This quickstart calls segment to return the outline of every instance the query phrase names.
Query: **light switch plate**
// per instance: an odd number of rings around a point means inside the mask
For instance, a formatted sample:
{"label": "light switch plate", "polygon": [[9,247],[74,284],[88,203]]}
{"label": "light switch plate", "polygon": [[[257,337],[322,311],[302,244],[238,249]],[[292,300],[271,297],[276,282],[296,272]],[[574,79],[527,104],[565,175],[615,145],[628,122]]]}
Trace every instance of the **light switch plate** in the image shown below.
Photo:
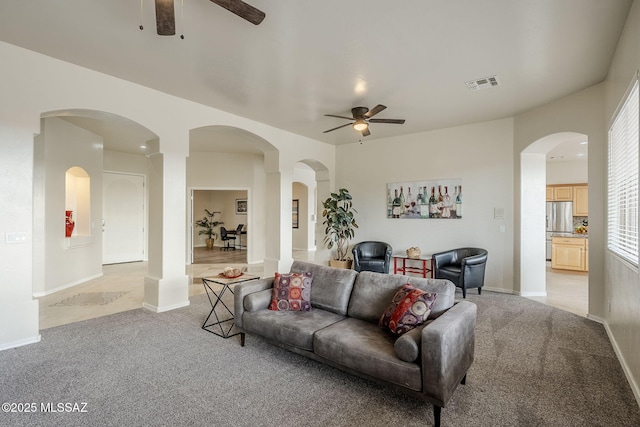
{"label": "light switch plate", "polygon": [[27,241],[27,232],[7,232],[5,242],[8,244],[26,243]]}

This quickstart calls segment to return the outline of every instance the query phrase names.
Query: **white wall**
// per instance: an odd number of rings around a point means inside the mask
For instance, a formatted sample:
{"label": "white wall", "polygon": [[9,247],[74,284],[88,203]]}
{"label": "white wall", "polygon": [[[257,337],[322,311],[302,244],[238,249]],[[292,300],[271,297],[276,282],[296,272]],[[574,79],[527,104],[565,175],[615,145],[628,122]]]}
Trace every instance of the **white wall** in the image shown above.
{"label": "white wall", "polygon": [[[37,236],[38,240],[44,241],[44,253],[41,253],[44,268],[37,268],[38,277],[34,277],[33,291],[35,295],[45,295],[102,275],[102,238],[101,229],[102,207],[102,141],[101,137],[57,118],[47,118],[42,120],[42,137],[36,140],[36,150],[42,152],[41,158],[44,163],[38,163],[37,175],[42,178],[43,184],[36,185],[43,190],[43,198],[34,205],[34,209],[41,211],[39,215],[44,221],[43,236]],[[65,171],[74,166],[80,166],[90,175],[90,224],[80,224],[81,218],[76,214],[76,227],[88,231],[89,235],[82,238],[65,238],[65,229],[62,217],[65,206]]]}
{"label": "white wall", "polygon": [[[187,305],[189,278],[185,272],[187,224],[186,160],[189,154],[189,130],[210,126],[226,126],[244,130],[271,144],[270,160],[261,163],[267,175],[252,174],[249,195],[255,206],[266,206],[266,201],[278,200],[273,209],[259,211],[254,215],[249,214],[250,228],[263,230],[255,237],[264,240],[252,246],[266,248],[265,269],[269,271],[285,270],[291,263],[291,231],[283,228],[290,220],[290,212],[277,207],[281,198],[290,200],[292,167],[299,161],[311,160],[325,169],[328,181],[334,177],[335,148],[330,145],[100,73],[2,42],[0,46],[0,56],[3,66],[0,72],[0,146],[3,151],[1,165],[6,172],[0,180],[0,188],[4,209],[0,213],[0,248],[0,259],[4,260],[0,274],[0,349],[39,340],[37,301],[32,300],[34,263],[43,262],[38,258],[34,258],[33,231],[42,225],[34,225],[33,205],[34,199],[34,135],[40,134],[40,115],[66,114],[70,109],[105,112],[127,118],[145,127],[158,136],[159,151],[149,158],[149,208],[153,213],[149,220],[149,257],[148,272],[145,278],[145,307],[154,311],[163,311]],[[6,244],[6,237],[17,237],[18,244]],[[288,235],[283,242],[278,238],[281,232]],[[251,168],[259,167],[254,161]]]}
{"label": "white wall", "polygon": [[[337,152],[337,187],[345,187],[351,192],[359,226],[351,245],[360,241],[377,240],[388,242],[396,253],[403,253],[408,247],[419,246],[424,255],[458,247],[479,247],[487,249],[489,254],[485,282],[487,289],[513,291],[513,263],[512,252],[513,230],[513,120],[506,119],[422,133],[339,146]],[[461,220],[413,219],[386,219],[386,183],[462,178],[464,214]],[[493,218],[495,208],[504,210],[504,219]]]}
{"label": "white wall", "polygon": [[572,161],[562,161],[546,162],[546,185],[559,184],[565,184],[588,183],[588,160],[574,160]]}
{"label": "white wall", "polygon": [[[520,183],[515,192],[516,205],[515,266],[515,282],[519,287],[518,292],[525,294],[537,294],[541,288],[538,276],[529,274],[532,264],[544,259],[544,240],[545,224],[544,195],[546,176],[543,169],[539,169],[539,176],[532,175],[532,170],[524,170],[531,165],[521,163],[521,153],[531,146],[550,141],[550,135],[572,132],[585,135],[588,141],[589,227],[589,315],[600,317],[603,311],[603,297],[604,267],[603,258],[604,236],[604,195],[606,163],[606,136],[603,117],[603,85],[599,84],[514,117],[514,146],[516,182]],[[534,238],[536,243],[532,244]]]}
{"label": "white wall", "polygon": [[[607,250],[604,255],[605,266],[603,303],[604,308],[601,315],[606,321],[610,335],[621,358],[637,398],[640,403],[640,332],[640,276],[637,268],[631,267]],[[609,72],[605,87],[605,122],[608,126],[614,116],[614,112],[623,99],[633,78],[640,68],[640,2],[635,1],[632,7]],[[590,235],[592,223],[590,214]],[[589,208],[591,213],[591,199]]]}

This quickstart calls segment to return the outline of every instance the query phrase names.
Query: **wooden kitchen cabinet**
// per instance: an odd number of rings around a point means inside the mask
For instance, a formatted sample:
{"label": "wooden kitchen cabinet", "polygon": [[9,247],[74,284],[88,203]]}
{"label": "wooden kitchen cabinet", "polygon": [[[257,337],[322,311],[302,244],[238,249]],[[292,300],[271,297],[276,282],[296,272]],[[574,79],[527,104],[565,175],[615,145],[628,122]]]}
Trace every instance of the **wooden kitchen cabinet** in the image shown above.
{"label": "wooden kitchen cabinet", "polygon": [[552,237],[552,269],[558,269],[580,271],[588,271],[588,243],[587,238],[575,237]]}
{"label": "wooden kitchen cabinet", "polygon": [[573,201],[573,191],[574,187],[570,185],[550,185],[546,187],[546,201]]}
{"label": "wooden kitchen cabinet", "polygon": [[573,187],[569,186],[564,186],[560,187],[553,187],[554,189],[554,200],[557,201],[573,201]]}
{"label": "wooden kitchen cabinet", "polygon": [[588,186],[575,186],[573,190],[573,216],[588,216]]}

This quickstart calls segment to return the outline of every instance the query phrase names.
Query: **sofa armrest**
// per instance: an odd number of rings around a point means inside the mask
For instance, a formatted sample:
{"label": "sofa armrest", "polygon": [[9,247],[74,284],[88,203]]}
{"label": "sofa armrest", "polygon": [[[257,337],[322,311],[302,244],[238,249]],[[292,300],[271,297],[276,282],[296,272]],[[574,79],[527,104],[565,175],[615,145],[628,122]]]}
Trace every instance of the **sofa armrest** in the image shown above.
{"label": "sofa armrest", "polygon": [[423,392],[434,400],[438,406],[444,407],[458,385],[465,376],[474,359],[475,331],[477,308],[475,304],[467,301],[463,301],[456,304],[424,329],[422,333],[421,354],[423,382]]}
{"label": "sofa armrest", "polygon": [[249,294],[273,288],[274,276],[269,278],[265,278],[254,281],[246,282],[235,285],[233,289],[234,297],[234,318],[236,327],[241,328],[242,326],[242,316],[245,310],[244,307],[244,298]]}

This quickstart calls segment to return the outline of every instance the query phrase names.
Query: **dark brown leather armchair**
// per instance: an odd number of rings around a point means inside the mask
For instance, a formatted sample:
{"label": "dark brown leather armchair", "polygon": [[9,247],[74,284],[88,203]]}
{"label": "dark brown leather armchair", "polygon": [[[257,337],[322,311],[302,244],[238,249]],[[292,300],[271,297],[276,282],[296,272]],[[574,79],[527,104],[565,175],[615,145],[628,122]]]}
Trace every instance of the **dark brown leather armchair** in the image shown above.
{"label": "dark brown leather armchair", "polygon": [[368,271],[384,273],[388,273],[392,254],[392,248],[388,243],[373,241],[366,241],[355,244],[352,250],[354,261],[354,270],[359,271]]}
{"label": "dark brown leather armchair", "polygon": [[462,289],[463,298],[466,298],[466,290],[470,288],[478,288],[478,294],[481,294],[481,289],[484,283],[485,270],[488,253],[486,250],[479,248],[461,248],[433,254],[434,279],[447,279],[451,281],[458,287]]}

